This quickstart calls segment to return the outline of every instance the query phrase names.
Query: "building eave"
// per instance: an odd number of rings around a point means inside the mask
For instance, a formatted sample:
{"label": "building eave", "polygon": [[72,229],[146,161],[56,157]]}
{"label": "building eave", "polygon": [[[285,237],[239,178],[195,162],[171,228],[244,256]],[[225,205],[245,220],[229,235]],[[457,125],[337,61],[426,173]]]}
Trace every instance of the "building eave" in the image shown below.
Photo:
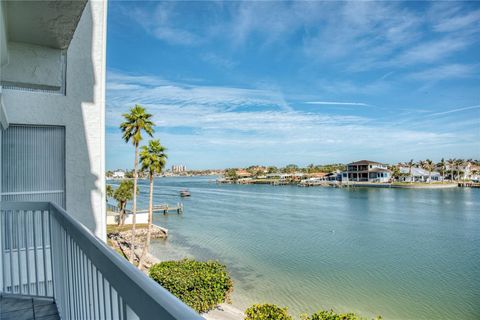
{"label": "building eave", "polygon": [[88,0],[76,0],[74,1],[5,1],[4,9],[5,11],[8,40],[12,42],[24,43],[63,50],[67,49],[72,39]]}

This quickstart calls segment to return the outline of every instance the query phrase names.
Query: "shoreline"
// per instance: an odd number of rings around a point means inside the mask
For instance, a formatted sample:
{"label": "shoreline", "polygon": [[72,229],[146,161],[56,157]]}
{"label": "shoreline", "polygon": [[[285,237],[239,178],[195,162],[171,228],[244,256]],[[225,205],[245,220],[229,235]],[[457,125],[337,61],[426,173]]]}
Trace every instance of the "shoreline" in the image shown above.
{"label": "shoreline", "polygon": [[459,182],[437,183],[403,183],[393,182],[395,183],[387,182],[383,183],[367,182],[348,182],[344,183],[336,181],[324,181],[313,183],[302,183],[302,181],[283,181],[268,179],[255,179],[242,181],[224,180],[220,179],[216,181],[219,184],[257,185],[286,186],[313,187],[347,188],[351,187],[372,188],[381,188],[414,189],[436,189],[459,188],[478,188],[477,184],[470,185]]}
{"label": "shoreline", "polygon": [[[200,315],[207,320],[244,320],[244,312],[232,305],[233,304],[223,303],[214,308],[214,309]],[[131,253],[131,249],[128,243],[130,238],[131,232],[130,230],[119,230],[113,231],[112,229],[107,236],[110,247],[126,258]],[[162,259],[152,254],[151,251],[146,253],[145,262],[145,269],[140,270],[148,276],[148,271],[151,266],[157,263],[168,260],[173,260],[171,259]],[[137,231],[137,243],[134,251],[135,255],[135,259],[137,264],[143,249],[143,239],[146,228],[139,228]],[[162,227],[153,224],[152,240],[166,240],[167,234]],[[179,251],[179,249],[175,247],[174,251]]]}

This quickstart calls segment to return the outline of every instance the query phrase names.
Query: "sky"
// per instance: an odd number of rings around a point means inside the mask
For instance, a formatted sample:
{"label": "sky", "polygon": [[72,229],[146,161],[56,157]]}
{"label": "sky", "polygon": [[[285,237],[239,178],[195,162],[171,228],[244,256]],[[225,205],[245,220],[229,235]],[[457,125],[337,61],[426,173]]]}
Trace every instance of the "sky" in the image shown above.
{"label": "sky", "polygon": [[123,114],[138,103],[154,115],[155,135],[168,150],[168,166],[180,163],[192,169],[204,169],[266,165],[283,166],[292,163],[299,165],[334,163],[366,159],[389,163],[430,158],[437,161],[441,158],[480,158],[480,2],[368,2],[218,1],[208,2],[110,1],[108,10],[106,119],[107,169],[133,168],[134,146],[123,142],[119,128]]}

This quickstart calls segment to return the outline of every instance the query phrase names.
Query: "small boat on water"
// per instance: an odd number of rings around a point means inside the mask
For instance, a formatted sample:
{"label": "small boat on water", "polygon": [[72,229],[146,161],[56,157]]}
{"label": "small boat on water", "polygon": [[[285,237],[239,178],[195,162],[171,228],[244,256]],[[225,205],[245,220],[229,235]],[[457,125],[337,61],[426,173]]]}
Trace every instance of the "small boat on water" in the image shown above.
{"label": "small boat on water", "polygon": [[183,197],[190,197],[191,195],[189,191],[187,190],[184,190],[180,191],[180,196]]}

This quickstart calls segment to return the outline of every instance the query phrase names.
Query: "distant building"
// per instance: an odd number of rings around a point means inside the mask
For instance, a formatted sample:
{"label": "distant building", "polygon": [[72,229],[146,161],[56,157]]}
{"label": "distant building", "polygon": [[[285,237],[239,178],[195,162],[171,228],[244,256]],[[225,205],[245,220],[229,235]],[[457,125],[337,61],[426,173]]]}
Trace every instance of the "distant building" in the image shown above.
{"label": "distant building", "polygon": [[426,170],[422,168],[412,167],[410,173],[410,168],[408,167],[400,167],[399,169],[402,174],[402,176],[398,179],[399,181],[408,182],[422,182],[437,181],[441,181],[441,176],[439,172],[433,171],[429,174],[430,173]]}
{"label": "distant building", "polygon": [[112,173],[112,178],[115,179],[124,179],[125,177],[125,172],[121,170],[117,170]]}
{"label": "distant building", "polygon": [[342,173],[342,181],[357,182],[388,182],[391,178],[391,171],[387,169],[386,165],[378,162],[366,160],[362,160],[347,164],[347,171]]}
{"label": "distant building", "polygon": [[238,169],[240,170],[236,170],[236,176],[240,178],[242,178],[251,177],[252,175],[251,173],[243,169]]}
{"label": "distant building", "polygon": [[476,165],[472,165],[469,167],[469,171],[467,176],[466,174],[466,178],[476,182],[480,181],[480,166]]}
{"label": "distant building", "polygon": [[450,166],[447,166],[447,170],[455,170],[460,173],[460,177],[458,177],[462,180],[478,180],[479,176],[479,166],[477,166],[469,162],[468,163],[458,166],[453,166],[451,169]]}
{"label": "distant building", "polygon": [[171,171],[174,173],[179,173],[188,171],[187,170],[187,169],[185,165],[172,165]]}

